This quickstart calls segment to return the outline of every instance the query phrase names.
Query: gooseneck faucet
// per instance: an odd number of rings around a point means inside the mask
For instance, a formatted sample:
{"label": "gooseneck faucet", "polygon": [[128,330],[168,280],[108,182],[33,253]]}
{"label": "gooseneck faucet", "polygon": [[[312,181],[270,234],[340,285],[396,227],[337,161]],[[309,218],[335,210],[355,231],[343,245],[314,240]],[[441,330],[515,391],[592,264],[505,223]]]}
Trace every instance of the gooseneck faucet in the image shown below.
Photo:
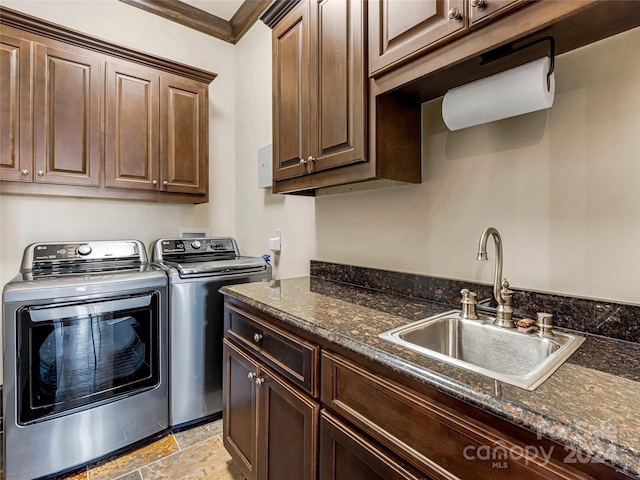
{"label": "gooseneck faucet", "polygon": [[506,328],[516,328],[512,318],[513,314],[512,305],[511,306],[513,292],[508,289],[509,284],[506,279],[501,283],[502,279],[503,259],[502,242],[499,232],[493,227],[487,227],[482,234],[479,243],[477,260],[488,260],[487,249],[487,242],[490,235],[494,240],[496,253],[495,266],[495,272],[493,290],[494,297],[498,304],[496,318],[493,324]]}

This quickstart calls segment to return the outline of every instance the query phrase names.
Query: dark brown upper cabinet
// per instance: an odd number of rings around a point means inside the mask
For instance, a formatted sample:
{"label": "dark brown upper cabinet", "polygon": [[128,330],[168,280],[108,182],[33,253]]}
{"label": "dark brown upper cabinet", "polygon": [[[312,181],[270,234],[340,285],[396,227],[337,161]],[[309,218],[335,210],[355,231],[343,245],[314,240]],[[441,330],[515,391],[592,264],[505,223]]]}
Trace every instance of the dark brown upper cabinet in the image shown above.
{"label": "dark brown upper cabinet", "polygon": [[437,0],[433,1],[415,0],[405,0],[401,2],[390,0],[370,0],[369,5],[369,72],[373,75],[404,58],[417,53],[423,49],[432,48],[464,32],[468,26],[466,0]]}
{"label": "dark brown upper cabinet", "polygon": [[[636,3],[622,0],[569,2],[513,0],[408,0],[400,2],[389,0],[308,0],[294,1],[276,0],[261,18],[273,31],[273,59],[274,193],[317,194],[319,189],[336,193],[360,189],[357,183],[374,180],[381,186],[421,182],[421,104],[443,95],[450,89],[550,54],[544,44],[486,63],[486,57],[501,47],[517,46],[547,36],[554,36],[557,55],[640,26],[640,11]],[[368,79],[360,80],[361,71],[369,72]],[[359,103],[363,91],[366,101]]]}
{"label": "dark brown upper cabinet", "polygon": [[46,183],[94,186],[100,186],[100,59],[94,55],[72,52],[46,45],[35,43],[34,89],[33,93],[34,113],[34,145],[36,176],[34,181]]}
{"label": "dark brown upper cabinet", "polygon": [[6,180],[22,182],[33,182],[33,158],[31,150],[31,134],[30,130],[31,114],[29,98],[30,94],[30,69],[31,62],[30,43],[19,38],[3,34],[0,37],[0,180]]}
{"label": "dark brown upper cabinet", "polygon": [[2,29],[0,48],[0,189],[3,193],[137,199],[162,202],[201,203],[208,201],[208,86],[215,74],[121,47],[0,6]]}
{"label": "dark brown upper cabinet", "polygon": [[163,74],[160,79],[160,119],[161,189],[168,192],[188,194],[206,194],[208,181],[208,104],[207,85]]}
{"label": "dark brown upper cabinet", "polygon": [[207,188],[208,126],[206,86],[192,80],[184,79],[130,63],[118,62],[106,62],[105,175],[105,186],[110,187],[187,194],[206,194]]}
{"label": "dark brown upper cabinet", "polygon": [[[416,133],[420,127],[419,108],[404,115],[387,116],[387,105],[370,104],[367,75],[367,39],[366,34],[367,2],[359,0],[303,0],[284,13],[283,7],[291,7],[292,2],[276,2],[262,19],[273,28],[273,193],[294,193],[315,194],[316,189],[372,180],[392,180],[420,183],[420,142],[406,143],[408,132]],[[371,144],[377,129],[383,125],[385,137],[384,142]]]}
{"label": "dark brown upper cabinet", "polygon": [[[460,8],[463,16],[458,22],[464,28],[452,34],[441,36],[439,40],[426,35],[425,31],[429,21],[419,22],[420,16],[413,17],[415,25],[402,22],[398,13],[395,22],[400,26],[394,27],[392,0],[371,0],[369,19],[370,90],[377,96],[392,96],[410,103],[419,104],[442,96],[450,89],[523,64],[549,54],[548,44],[542,43],[510,55],[501,55],[511,47],[518,47],[547,36],[554,36],[556,56],[636,27],[640,26],[640,10],[636,2],[617,0],[606,1],[588,0],[578,2],[562,1],[495,0],[466,0]],[[436,12],[444,15],[444,6]],[[395,36],[388,33],[389,29],[397,33]],[[386,55],[387,61],[380,62]],[[406,24],[406,32],[401,26]],[[441,2],[423,2],[437,4]],[[450,10],[453,4],[447,4]]]}
{"label": "dark brown upper cabinet", "polygon": [[480,26],[514,9],[524,5],[531,0],[438,0],[426,2],[422,0],[407,0],[400,2],[392,0],[369,0],[369,74],[375,77],[423,53],[437,48],[455,40],[472,29]]}
{"label": "dark brown upper cabinet", "polygon": [[92,186],[99,186],[101,177],[100,138],[100,62],[94,57],[72,49],[66,50],[20,38],[19,32],[12,32],[1,36],[0,101],[1,118],[0,131],[0,180],[23,183]]}
{"label": "dark brown upper cabinet", "polygon": [[273,30],[274,112],[274,177],[278,191],[278,181],[322,171],[366,160],[366,100],[364,34],[364,3],[357,1],[329,0],[319,1],[300,2]]}
{"label": "dark brown upper cabinet", "polygon": [[309,29],[309,14],[307,2],[302,2],[273,30],[273,127],[274,177],[276,181],[300,176],[306,173],[306,159],[311,154],[310,133],[310,108],[311,96],[310,92]]}
{"label": "dark brown upper cabinet", "polygon": [[106,62],[105,121],[105,186],[110,187],[145,190],[157,190],[160,181],[159,160],[159,75],[157,71],[146,69],[130,64]]}

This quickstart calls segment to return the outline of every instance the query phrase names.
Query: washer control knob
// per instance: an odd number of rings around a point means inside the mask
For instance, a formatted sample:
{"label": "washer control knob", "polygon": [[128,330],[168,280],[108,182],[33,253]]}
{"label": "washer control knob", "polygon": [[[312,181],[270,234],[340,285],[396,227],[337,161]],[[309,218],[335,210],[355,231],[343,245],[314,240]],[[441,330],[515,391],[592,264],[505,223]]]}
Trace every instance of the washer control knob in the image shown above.
{"label": "washer control knob", "polygon": [[200,249],[202,245],[200,241],[196,240],[195,240],[191,243],[191,247],[195,249]]}
{"label": "washer control knob", "polygon": [[90,246],[86,244],[85,244],[78,246],[77,253],[80,255],[85,256],[90,254],[92,250]]}

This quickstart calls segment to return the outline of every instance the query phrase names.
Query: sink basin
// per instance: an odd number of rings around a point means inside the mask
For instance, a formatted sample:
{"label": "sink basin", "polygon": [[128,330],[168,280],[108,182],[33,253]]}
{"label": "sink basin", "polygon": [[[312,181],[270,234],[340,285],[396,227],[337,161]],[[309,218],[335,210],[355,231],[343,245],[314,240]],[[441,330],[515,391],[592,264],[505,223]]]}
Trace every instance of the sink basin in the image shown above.
{"label": "sink basin", "polygon": [[492,325],[493,318],[481,316],[480,320],[469,320],[460,318],[460,310],[453,310],[384,332],[380,337],[412,350],[522,388],[533,390],[546,380],[584,341],[584,337],[555,331],[553,337],[548,338],[519,332],[515,329],[506,329]]}

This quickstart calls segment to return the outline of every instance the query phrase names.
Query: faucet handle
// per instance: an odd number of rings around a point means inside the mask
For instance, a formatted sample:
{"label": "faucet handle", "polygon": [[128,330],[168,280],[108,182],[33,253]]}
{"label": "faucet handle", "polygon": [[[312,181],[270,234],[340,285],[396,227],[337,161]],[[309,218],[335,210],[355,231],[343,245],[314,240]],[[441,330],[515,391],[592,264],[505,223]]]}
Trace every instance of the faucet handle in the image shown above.
{"label": "faucet handle", "polygon": [[511,286],[505,277],[502,283],[500,293],[504,300],[506,305],[511,305],[511,302],[512,296],[514,292],[507,287]]}
{"label": "faucet handle", "polygon": [[478,317],[476,309],[477,299],[476,300],[477,294],[472,292],[465,288],[461,290],[462,298],[461,302],[462,308],[461,318],[466,319],[470,319],[474,320],[479,318]]}
{"label": "faucet handle", "polygon": [[545,337],[553,336],[553,315],[549,313],[539,312],[541,313],[537,313],[537,319],[536,324],[538,327],[538,335]]}

